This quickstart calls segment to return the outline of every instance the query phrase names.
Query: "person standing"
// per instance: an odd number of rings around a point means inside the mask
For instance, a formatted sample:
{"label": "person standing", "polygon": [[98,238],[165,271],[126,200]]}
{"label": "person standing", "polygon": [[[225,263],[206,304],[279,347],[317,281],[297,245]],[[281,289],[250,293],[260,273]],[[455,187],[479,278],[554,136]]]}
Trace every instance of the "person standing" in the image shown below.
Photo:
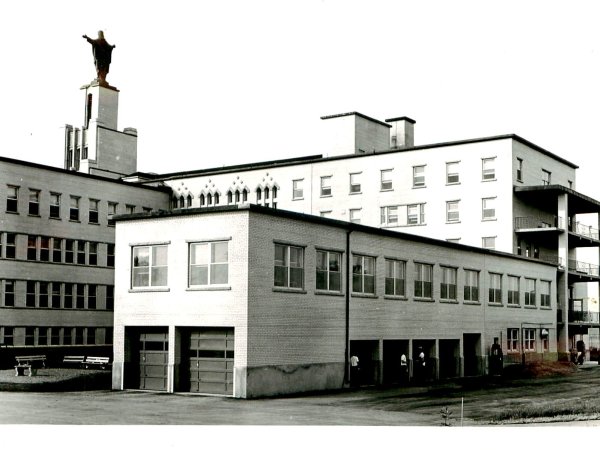
{"label": "person standing", "polygon": [[408,367],[406,355],[402,352],[400,360],[401,378],[401,383],[406,383],[408,380]]}
{"label": "person standing", "polygon": [[350,359],[350,382],[351,386],[358,386],[359,384],[359,359],[356,355],[352,355]]}
{"label": "person standing", "polygon": [[491,350],[490,371],[491,375],[501,375],[502,370],[503,366],[503,354],[501,346],[498,342],[498,338],[495,336],[493,345],[491,346]]}

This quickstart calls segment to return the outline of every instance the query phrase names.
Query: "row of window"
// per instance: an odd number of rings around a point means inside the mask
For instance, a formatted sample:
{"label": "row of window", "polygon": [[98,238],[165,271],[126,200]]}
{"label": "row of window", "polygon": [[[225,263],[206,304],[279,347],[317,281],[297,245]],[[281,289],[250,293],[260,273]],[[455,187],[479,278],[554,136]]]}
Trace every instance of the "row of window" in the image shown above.
{"label": "row of window", "polygon": [[[277,208],[277,201],[278,189],[276,185],[271,188],[267,187],[264,188],[260,187],[255,190],[256,197],[256,204],[270,207]],[[226,197],[227,205],[240,204],[248,202],[249,191],[246,187],[241,190],[227,190]],[[198,201],[200,207],[211,206],[218,206],[220,202],[220,194],[217,192],[213,193],[201,193]],[[173,196],[172,203],[174,209],[189,208],[193,207],[193,197],[191,193],[188,193],[187,196]]]}
{"label": "row of window", "polygon": [[[98,266],[99,247],[105,245],[106,247],[106,267],[114,267],[114,254],[115,248],[114,244],[107,243],[107,244],[91,241],[78,240],[36,235],[27,235],[27,246],[26,259],[29,261],[35,261],[61,263],[85,265]],[[16,259],[17,253],[17,233],[6,233],[2,232],[0,235],[0,258],[12,259]]]}
{"label": "row of window", "polygon": [[521,347],[524,352],[536,352],[536,338],[539,331],[539,338],[541,345],[541,351],[545,352],[549,351],[549,330],[546,328],[539,329],[531,328],[523,328],[523,340],[521,345],[519,334],[519,328],[509,328],[507,331],[507,353],[514,353],[521,352]]}
{"label": "row of window", "polygon": [[0,344],[10,346],[48,346],[71,345],[113,345],[113,327],[108,327],[99,328],[91,327],[38,327],[28,326],[24,327],[0,326]]}
{"label": "row of window", "polygon": [[[26,281],[20,281],[3,278],[0,282],[0,304],[5,307],[49,308],[56,309],[86,309],[95,310],[100,309],[114,311],[114,286],[110,285],[103,286],[92,284],[39,281],[30,280]],[[21,282],[24,286],[18,286]]]}
{"label": "row of window", "polygon": [[[63,194],[54,192],[49,193],[48,217],[52,219],[61,219],[63,206]],[[19,213],[19,203],[20,187],[13,185],[7,185],[6,212],[11,213]],[[41,217],[41,190],[29,188],[28,193],[28,215]],[[68,206],[68,220],[78,222],[84,220],[81,215],[81,196],[70,195]],[[99,213],[101,200],[89,198],[87,220],[91,224],[100,224]],[[118,203],[109,201],[107,204],[107,224],[112,225],[111,221],[111,217],[118,213]],[[133,214],[136,210],[136,206],[127,204],[124,211],[128,214]],[[148,212],[152,210],[152,208],[143,207],[143,211]]]}

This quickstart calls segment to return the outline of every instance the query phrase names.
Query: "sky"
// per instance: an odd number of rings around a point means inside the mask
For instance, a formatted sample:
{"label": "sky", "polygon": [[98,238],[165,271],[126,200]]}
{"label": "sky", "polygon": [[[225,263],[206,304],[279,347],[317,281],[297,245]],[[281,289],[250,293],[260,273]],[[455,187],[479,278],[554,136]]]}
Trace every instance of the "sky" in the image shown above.
{"label": "sky", "polygon": [[580,166],[576,185],[580,192],[600,199],[595,174],[600,145],[597,128],[600,118],[600,3],[592,1],[557,2],[553,1],[341,1],[319,0],[287,1],[105,1],[30,0],[3,4],[0,25],[2,64],[0,71],[0,155],[62,167],[63,125],[83,123],[83,95],[80,87],[95,78],[91,47],[82,37],[83,33],[95,38],[99,29],[115,47],[107,81],[120,90],[119,128],[138,128],[138,170],[162,173],[323,153],[320,143],[321,116],[357,111],[380,120],[406,115],[415,120],[416,145],[514,133]]}

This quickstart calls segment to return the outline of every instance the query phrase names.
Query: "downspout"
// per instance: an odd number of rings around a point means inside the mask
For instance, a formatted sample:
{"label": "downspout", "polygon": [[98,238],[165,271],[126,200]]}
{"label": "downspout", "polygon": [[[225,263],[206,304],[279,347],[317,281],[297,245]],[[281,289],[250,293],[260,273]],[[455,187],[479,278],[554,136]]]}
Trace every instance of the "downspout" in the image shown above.
{"label": "downspout", "polygon": [[352,275],[350,263],[350,235],[353,230],[347,230],[346,235],[346,267],[345,300],[345,347],[344,370],[344,386],[348,386],[350,381],[349,378],[349,369],[350,347],[350,323],[349,319],[350,309],[350,279]]}

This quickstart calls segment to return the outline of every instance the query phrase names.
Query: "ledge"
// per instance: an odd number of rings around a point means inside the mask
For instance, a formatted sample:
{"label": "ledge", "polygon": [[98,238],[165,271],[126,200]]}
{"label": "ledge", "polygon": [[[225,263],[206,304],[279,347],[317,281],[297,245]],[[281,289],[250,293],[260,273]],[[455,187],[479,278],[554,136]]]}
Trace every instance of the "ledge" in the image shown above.
{"label": "ledge", "polygon": [[274,292],[290,293],[303,294],[307,294],[307,290],[300,288],[295,288],[277,287],[273,287],[272,290]]}
{"label": "ledge", "polygon": [[504,304],[502,303],[488,302],[487,304],[488,306],[497,307],[504,307]]}
{"label": "ledge", "polygon": [[457,304],[459,303],[458,300],[450,299],[441,299],[440,298],[439,303],[452,304]]}
{"label": "ledge", "polygon": [[154,287],[152,288],[132,288],[128,289],[129,294],[130,293],[143,293],[162,292],[170,292],[170,288],[166,287],[164,288]]}
{"label": "ledge", "polygon": [[435,303],[435,299],[431,298],[414,297],[413,300],[418,302]]}
{"label": "ledge", "polygon": [[379,298],[379,296],[375,294],[353,292],[351,295],[351,297],[360,298],[369,298],[374,299]]}
{"label": "ledge", "polygon": [[314,291],[314,295],[334,296],[339,297],[343,297],[346,295],[342,292],[336,291],[316,290]]}
{"label": "ledge", "polygon": [[408,301],[408,298],[405,296],[389,295],[385,295],[382,297],[386,300],[404,301]]}
{"label": "ledge", "polygon": [[186,288],[186,291],[228,291],[232,289],[231,286],[227,285],[222,285],[224,286],[191,286]]}
{"label": "ledge", "polygon": [[464,300],[463,299],[463,304],[466,305],[481,305],[481,303],[480,301]]}

